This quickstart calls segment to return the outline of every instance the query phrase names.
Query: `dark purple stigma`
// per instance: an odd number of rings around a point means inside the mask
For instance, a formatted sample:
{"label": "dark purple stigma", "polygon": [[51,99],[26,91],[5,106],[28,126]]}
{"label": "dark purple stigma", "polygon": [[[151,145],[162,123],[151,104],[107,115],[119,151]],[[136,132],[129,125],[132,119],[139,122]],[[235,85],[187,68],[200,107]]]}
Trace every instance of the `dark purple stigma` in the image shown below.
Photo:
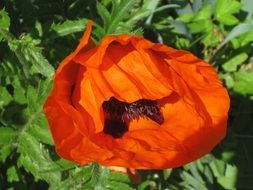
{"label": "dark purple stigma", "polygon": [[128,123],[132,120],[137,119],[140,117],[146,117],[154,121],[160,125],[164,122],[164,118],[159,105],[156,100],[142,99],[136,101],[131,103],[120,101],[113,97],[111,97],[108,101],[104,101],[102,105],[103,110],[106,114],[108,117],[105,118],[103,131],[105,134],[109,134],[115,138],[119,138],[123,136],[125,132],[129,131],[128,130]]}

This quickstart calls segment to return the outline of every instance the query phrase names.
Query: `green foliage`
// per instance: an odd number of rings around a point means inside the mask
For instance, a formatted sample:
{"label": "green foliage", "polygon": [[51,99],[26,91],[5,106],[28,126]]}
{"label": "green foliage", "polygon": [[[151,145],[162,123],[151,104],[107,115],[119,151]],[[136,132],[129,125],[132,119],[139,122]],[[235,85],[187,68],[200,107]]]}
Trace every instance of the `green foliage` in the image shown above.
{"label": "green foliage", "polygon": [[241,6],[240,2],[239,2],[235,0],[223,0],[221,1],[217,1],[215,5],[215,13],[214,13],[217,20],[221,23],[227,25],[233,25],[238,23],[240,21],[232,14],[239,12]]}
{"label": "green foliage", "polygon": [[61,36],[65,36],[71,34],[75,32],[79,32],[84,31],[85,26],[88,20],[86,19],[80,19],[78,20],[67,20],[62,23],[55,24],[53,23],[50,28],[52,31],[56,33],[55,36],[57,37]]}
{"label": "green foliage", "polygon": [[[154,189],[188,190],[199,189],[215,190],[224,189],[252,189],[253,183],[253,152],[252,147],[253,131],[252,127],[253,119],[253,64],[252,59],[253,29],[253,0],[173,0],[169,1],[153,0],[106,0],[96,1],[70,0],[56,1],[42,0],[26,1],[2,0],[0,7],[0,170],[0,189],[50,189],[54,190],[75,189],[120,189],[124,190],[137,189],[141,190]],[[139,184],[134,183],[126,174],[111,171],[107,168],[94,163],[84,166],[80,166],[59,158],[54,149],[54,144],[42,110],[42,106],[51,88],[53,74],[60,61],[74,49],[89,19],[94,20],[93,38],[97,44],[106,35],[129,33],[137,35],[143,35],[152,41],[166,44],[173,47],[190,51],[209,62],[216,68],[229,91],[231,98],[231,106],[228,133],[227,137],[212,153],[194,162],[179,168],[160,171],[138,171],[142,179]]]}
{"label": "green foliage", "polygon": [[[6,30],[8,31],[9,29],[10,23],[10,19],[7,12],[3,9],[3,10],[0,11],[0,21],[1,29]],[[4,37],[2,36],[0,36],[1,37],[0,39]]]}
{"label": "green foliage", "polygon": [[240,53],[240,54],[233,57],[226,62],[222,65],[223,69],[228,72],[236,71],[238,66],[242,64],[243,62],[247,60],[248,56],[246,53]]}

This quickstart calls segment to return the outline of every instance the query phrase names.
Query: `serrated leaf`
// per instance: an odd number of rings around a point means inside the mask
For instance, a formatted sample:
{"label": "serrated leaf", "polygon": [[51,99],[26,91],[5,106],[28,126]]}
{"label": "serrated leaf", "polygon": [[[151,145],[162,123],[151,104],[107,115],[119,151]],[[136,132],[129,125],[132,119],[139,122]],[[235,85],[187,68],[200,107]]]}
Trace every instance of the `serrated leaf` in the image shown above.
{"label": "serrated leaf", "polygon": [[13,98],[12,97],[8,91],[7,91],[6,87],[4,87],[0,86],[0,108],[4,106],[5,106],[10,103]]}
{"label": "serrated leaf", "polygon": [[29,126],[28,132],[38,140],[46,144],[52,145],[54,144],[53,141],[50,131],[47,125],[47,121],[44,116],[43,118],[40,118],[40,120],[43,120],[43,125],[41,121],[39,124],[35,124],[30,127]]}
{"label": "serrated leaf", "polygon": [[51,160],[49,155],[48,153],[42,144],[37,141],[37,139],[27,133],[23,131],[22,131],[19,138],[18,151],[20,154],[19,161],[19,165],[22,165],[25,169],[28,172],[32,173],[36,180],[37,179],[42,179],[46,181],[48,183],[53,186],[57,184],[61,179],[61,174],[59,171],[43,172],[44,171],[50,170],[51,167],[54,168],[58,166]]}
{"label": "serrated leaf", "polygon": [[88,21],[88,19],[82,19],[78,20],[68,20],[62,23],[54,24],[51,26],[51,30],[56,33],[56,36],[64,36],[77,32],[82,32],[84,29]]}
{"label": "serrated leaf", "polygon": [[52,65],[48,62],[48,60],[44,57],[39,49],[34,47],[35,48],[31,48],[27,49],[28,56],[29,54],[28,61],[30,61],[36,68],[38,73],[40,73],[45,76],[49,78],[53,77],[54,73],[54,69]]}
{"label": "serrated leaf", "polygon": [[5,160],[11,152],[12,150],[12,145],[17,135],[17,131],[14,131],[13,129],[6,127],[0,127],[0,162],[4,162]]}
{"label": "serrated leaf", "polygon": [[[0,64],[0,73],[1,77],[5,77],[5,80],[9,80],[9,78],[12,78],[16,76],[14,75],[19,75],[21,73],[20,70],[21,69],[18,64],[14,64],[15,62],[12,57],[8,56],[8,57],[2,60]],[[21,77],[20,75],[19,77]]]}
{"label": "serrated leaf", "polygon": [[132,15],[127,21],[126,24],[129,26],[133,26],[139,21],[149,16],[151,13],[149,10],[143,9],[141,9],[137,11],[133,14]]}
{"label": "serrated leaf", "polygon": [[223,24],[228,25],[233,25],[237,23],[238,21],[238,20],[233,14],[239,11],[241,7],[241,3],[235,0],[219,0],[221,1],[216,1],[215,6],[215,10],[214,14],[216,19]]}
{"label": "serrated leaf", "polygon": [[[77,168],[73,170],[72,170],[68,178],[63,181],[60,182],[54,186],[53,186],[49,189],[54,190],[58,190],[81,189],[90,189],[90,188],[86,188],[89,184],[91,176],[92,168],[91,166],[87,166],[83,167]],[[92,190],[93,188],[91,186]]]}
{"label": "serrated leaf", "polygon": [[247,61],[248,55],[246,53],[243,53],[239,54],[233,57],[222,65],[222,67],[225,71],[229,72],[236,71],[238,66],[242,64],[246,59]]}
{"label": "serrated leaf", "polygon": [[15,131],[12,129],[8,127],[0,127],[0,146],[2,146],[10,143],[16,136],[17,135],[17,131]]}
{"label": "serrated leaf", "polygon": [[[61,172],[62,171],[67,170],[71,168],[74,168],[78,166],[73,162],[71,162],[67,160],[63,159],[60,159],[54,162],[61,167],[60,168]],[[59,168],[56,168],[53,170],[58,169],[59,169]],[[83,166],[82,168],[84,168]]]}
{"label": "serrated leaf", "polygon": [[32,86],[31,85],[27,87],[26,97],[28,105],[30,109],[31,113],[33,113],[39,109],[41,109],[41,105],[43,104],[51,89],[52,85],[52,80],[53,79],[49,78],[45,80],[40,80],[37,87],[36,88]]}
{"label": "serrated leaf", "polygon": [[111,18],[112,18],[110,23],[106,28],[106,34],[112,34],[116,32],[116,28],[117,28],[119,23],[126,17],[131,9],[135,5],[136,1],[134,0],[121,0],[119,4],[115,5],[117,4],[114,5],[113,13],[112,11]]}
{"label": "serrated leaf", "polygon": [[42,49],[37,45],[40,44],[40,40],[34,39],[29,35],[25,35],[20,39],[19,40],[15,39],[10,40],[8,44],[10,48],[15,54],[22,65],[25,74],[28,79],[30,77],[30,73],[29,68],[30,68],[32,64],[36,67],[37,73],[40,73],[45,76],[50,78],[52,77],[54,73],[54,69],[50,63],[49,65],[49,63],[42,54]]}
{"label": "serrated leaf", "polygon": [[14,88],[14,93],[13,97],[16,102],[21,104],[25,104],[27,101],[25,94],[25,89],[24,89],[18,76],[15,76],[13,79],[12,84]]}
{"label": "serrated leaf", "polygon": [[109,175],[109,173],[110,173],[108,168],[106,167],[100,166],[96,163],[93,163],[92,166],[91,183],[93,187],[94,185],[94,189],[98,189],[96,190],[102,189],[100,190],[104,189],[105,188],[102,188],[106,186]]}

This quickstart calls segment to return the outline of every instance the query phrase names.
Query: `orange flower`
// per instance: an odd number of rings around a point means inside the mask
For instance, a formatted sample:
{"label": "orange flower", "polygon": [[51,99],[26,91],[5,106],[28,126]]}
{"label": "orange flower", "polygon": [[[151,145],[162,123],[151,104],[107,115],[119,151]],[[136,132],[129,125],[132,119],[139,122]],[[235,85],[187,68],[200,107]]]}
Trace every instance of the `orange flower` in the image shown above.
{"label": "orange flower", "polygon": [[171,48],[164,45],[152,43],[142,37],[125,34],[104,37],[98,47],[93,43],[90,37],[92,22],[90,21],[80,42],[75,51],[63,60],[55,74],[53,89],[44,106],[45,111],[58,154],[65,159],[81,164],[86,164],[90,162],[97,162],[105,166],[118,166],[136,169],[160,169],[180,166],[199,158],[213,149],[225,135],[226,131],[227,115],[229,107],[229,98],[226,91],[212,66],[188,52]]}

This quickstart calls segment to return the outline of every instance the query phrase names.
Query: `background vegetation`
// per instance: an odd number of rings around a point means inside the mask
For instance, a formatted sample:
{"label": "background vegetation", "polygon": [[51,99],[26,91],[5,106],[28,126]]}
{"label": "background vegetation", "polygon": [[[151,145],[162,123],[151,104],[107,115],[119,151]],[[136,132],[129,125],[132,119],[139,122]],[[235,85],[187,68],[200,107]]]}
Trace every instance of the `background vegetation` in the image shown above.
{"label": "background vegetation", "polygon": [[[253,189],[253,97],[253,62],[252,58],[253,32],[253,0],[112,0],[104,0],[98,1],[84,0],[1,0],[0,5],[0,167],[0,189],[29,189],[50,189],[55,190],[74,189],[119,189],[124,190],[137,189],[142,190],[151,189],[155,190],[166,189],[174,190],[179,189],[195,190],[242,189]],[[87,166],[79,166],[59,158],[55,153],[53,144],[42,109],[42,105],[51,88],[52,76],[60,61],[74,49],[78,42],[88,19],[95,20],[95,28],[92,33],[94,40],[98,43],[105,34],[130,33],[142,35],[155,42],[163,43],[176,48],[191,51],[199,57],[207,61],[215,67],[224,83],[229,90],[231,98],[231,106],[228,133],[226,138],[212,153],[194,162],[179,168],[160,171],[139,171],[143,181],[137,185],[129,179],[127,175],[110,171],[94,163]]]}

